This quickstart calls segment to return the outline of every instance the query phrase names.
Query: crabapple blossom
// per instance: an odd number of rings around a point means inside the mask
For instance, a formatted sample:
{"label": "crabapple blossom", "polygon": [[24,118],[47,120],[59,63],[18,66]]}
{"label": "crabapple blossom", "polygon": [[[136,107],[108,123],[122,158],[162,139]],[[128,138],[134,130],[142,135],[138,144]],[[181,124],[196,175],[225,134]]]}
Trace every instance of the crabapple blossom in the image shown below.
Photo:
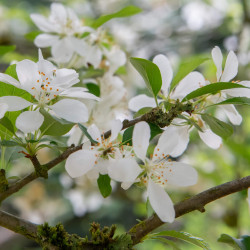
{"label": "crabapple blossom", "polygon": [[[0,97],[0,103],[4,103],[8,105],[8,111],[15,111],[22,110],[30,106],[32,106],[35,110],[25,111],[18,116],[15,126],[25,133],[33,132],[38,129],[39,129],[42,124],[44,119],[43,115],[39,111],[40,108],[47,108],[54,112],[58,116],[70,122],[86,122],[88,119],[88,108],[81,102],[71,98],[83,98],[98,99],[94,95],[87,93],[85,88],[75,88],[71,87],[76,83],[79,82],[78,75],[75,70],[69,69],[57,69],[51,62],[44,60],[40,50],[39,51],[39,61],[36,63],[29,60],[24,60],[16,64],[16,70],[19,81],[6,74],[0,73],[0,81],[7,83],[24,90],[31,94],[33,98],[31,102],[17,96],[6,96]],[[62,99],[58,100],[60,96]]]}
{"label": "crabapple blossom", "polygon": [[65,7],[59,3],[52,3],[51,8],[51,15],[47,18],[39,14],[31,14],[31,18],[36,25],[37,25],[39,29],[46,33],[37,36],[34,41],[35,45],[40,48],[51,47],[52,56],[59,63],[67,63],[72,57],[74,53],[81,55],[85,53],[85,40],[80,36],[87,32],[91,32],[94,30],[91,28],[83,25],[81,21],[77,16],[71,8]]}
{"label": "crabapple blossom", "polygon": [[173,204],[169,196],[164,190],[167,185],[170,184],[183,187],[193,185],[197,182],[197,178],[198,176],[196,170],[192,167],[186,164],[177,162],[173,162],[168,159],[167,160],[169,147],[168,140],[175,140],[175,138],[170,136],[166,131],[162,133],[156,146],[152,157],[148,158],[146,155],[148,149],[150,136],[150,126],[145,122],[140,122],[135,125],[133,133],[133,148],[136,155],[143,163],[141,166],[143,170],[143,174],[141,178],[144,184],[147,185],[147,193],[151,206],[162,221],[167,222],[173,222],[175,217],[175,212]]}

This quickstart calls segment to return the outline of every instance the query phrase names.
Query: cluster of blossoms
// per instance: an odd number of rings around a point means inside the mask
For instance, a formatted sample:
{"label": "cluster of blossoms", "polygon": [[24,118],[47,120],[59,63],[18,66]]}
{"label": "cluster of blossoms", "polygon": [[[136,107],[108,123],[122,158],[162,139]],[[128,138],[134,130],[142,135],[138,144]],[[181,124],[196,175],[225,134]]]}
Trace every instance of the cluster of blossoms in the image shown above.
{"label": "cluster of blossoms", "polygon": [[[49,18],[36,14],[31,15],[32,20],[45,33],[37,36],[34,43],[40,48],[51,47],[52,62],[44,59],[39,48],[39,59],[37,63],[27,60],[16,63],[16,69],[17,79],[7,74],[0,73],[0,81],[4,82],[24,91],[27,98],[12,95],[0,96],[0,116],[4,117],[6,112],[21,111],[15,122],[16,128],[26,134],[34,134],[30,138],[40,140],[43,135],[41,128],[45,121],[44,112],[54,116],[62,123],[69,123],[75,125],[68,143],[83,143],[82,149],[71,154],[66,161],[66,171],[73,178],[85,175],[92,179],[97,180],[100,175],[106,175],[111,179],[121,183],[122,188],[127,189],[135,183],[146,186],[148,199],[152,207],[162,221],[167,222],[173,222],[175,215],[173,203],[164,189],[169,185],[186,187],[195,184],[199,176],[194,168],[184,163],[172,161],[172,158],[182,155],[186,149],[189,142],[189,133],[194,127],[194,123],[199,129],[199,136],[210,147],[217,150],[223,141],[203,119],[208,106],[222,102],[230,97],[250,97],[250,82],[240,82],[243,88],[225,89],[190,101],[193,107],[192,111],[173,116],[170,124],[163,128],[164,132],[158,137],[158,141],[151,156],[150,138],[151,134],[150,127],[147,122],[141,121],[135,124],[131,138],[132,144],[122,141],[123,125],[122,121],[127,117],[126,89],[122,80],[117,74],[117,70],[126,63],[126,55],[119,47],[110,43],[107,34],[101,28],[95,29],[84,25],[72,10],[54,2],[51,7],[51,13]],[[210,84],[201,73],[195,71],[190,73],[180,81],[178,85],[171,89],[173,70],[167,57],[163,55],[157,55],[152,61],[158,68],[162,79],[161,90],[152,98],[145,95],[139,95],[131,99],[128,104],[129,109],[136,112],[144,108],[157,108],[165,114],[169,111],[165,104],[174,105],[182,100],[185,104],[185,97],[195,91]],[[215,47],[212,51],[212,58],[217,69],[217,82],[229,82],[235,77],[238,71],[238,63],[236,55],[230,50],[223,72],[222,68],[222,54],[219,48]],[[232,104],[219,106],[218,110],[224,113],[232,124],[239,125],[243,119]],[[101,132],[111,128],[111,134],[109,138]],[[91,71],[97,73],[101,71],[101,75],[86,77]],[[96,94],[88,88],[89,84],[100,92]],[[88,126],[83,136],[81,126]]]}

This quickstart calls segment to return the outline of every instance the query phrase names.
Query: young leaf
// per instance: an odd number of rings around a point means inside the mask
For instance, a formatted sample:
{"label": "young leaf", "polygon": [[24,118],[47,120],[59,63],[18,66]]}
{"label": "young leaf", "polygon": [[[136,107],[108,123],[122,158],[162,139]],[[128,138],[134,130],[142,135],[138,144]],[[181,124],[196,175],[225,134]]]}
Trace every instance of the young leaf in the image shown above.
{"label": "young leaf", "polygon": [[160,237],[156,237],[151,239],[158,240],[171,246],[173,250],[181,250],[181,248],[179,248],[176,244],[176,243],[171,240],[164,238]]}
{"label": "young leaf", "polygon": [[78,124],[79,128],[80,128],[84,135],[87,135],[85,136],[89,139],[91,143],[95,144],[99,143],[98,142],[94,140],[88,132],[86,127],[79,123]]}
{"label": "young leaf", "polygon": [[19,146],[19,143],[15,142],[16,141],[3,140],[1,142],[0,140],[0,145],[6,147],[12,147]]}
{"label": "young leaf", "polygon": [[233,249],[237,250],[248,249],[246,248],[245,248],[241,240],[239,239],[237,239],[231,236],[226,234],[222,234],[218,240],[218,242],[225,243],[226,243],[232,247],[233,247]]}
{"label": "young leaf", "polygon": [[208,125],[213,132],[223,138],[226,138],[232,135],[233,133],[233,127],[230,125],[214,117],[207,114],[202,114],[201,116],[202,118]]}
{"label": "young leaf", "polygon": [[91,94],[93,94],[98,97],[100,97],[100,88],[97,84],[91,83],[87,83],[86,86]]}
{"label": "young leaf", "polygon": [[108,175],[102,175],[100,174],[98,179],[97,180],[98,186],[101,193],[104,198],[108,197],[111,194],[112,188],[110,184],[111,179],[110,178]]}
{"label": "young leaf", "polygon": [[172,82],[170,87],[170,91],[174,89],[179,82],[186,76],[204,62],[210,59],[208,58],[203,58],[197,57],[190,60],[183,62],[179,67],[178,71],[175,76]]}
{"label": "young leaf", "polygon": [[187,101],[203,95],[208,94],[215,94],[220,91],[223,90],[227,89],[240,88],[248,88],[244,86],[237,83],[227,82],[218,82],[216,83],[212,83],[203,87],[200,88],[190,93],[186,96],[184,97],[182,101]]}
{"label": "young leaf", "polygon": [[233,97],[235,98],[226,99],[226,100],[219,103],[217,103],[209,106],[222,105],[232,104],[235,105],[250,105],[250,98],[244,97]]}
{"label": "young leaf", "polygon": [[130,61],[143,78],[147,86],[152,93],[155,99],[160,90],[162,85],[162,80],[160,71],[156,64],[155,64],[152,62],[145,59],[137,58],[130,58]]}
{"label": "young leaf", "polygon": [[142,115],[143,115],[153,109],[151,108],[153,107],[145,107],[143,108],[142,108],[136,112],[133,116],[133,118],[136,118]]}
{"label": "young leaf", "polygon": [[15,130],[13,126],[11,121],[5,116],[1,119],[0,120],[0,124],[6,128],[7,130],[13,134],[15,134]]}
{"label": "young leaf", "polygon": [[132,146],[132,139],[134,126],[132,126],[128,128],[124,131],[123,135],[122,144],[126,144],[124,145],[129,144],[127,145]]}
{"label": "young leaf", "polygon": [[65,122],[64,120],[54,117],[44,110],[42,109],[40,109],[40,113],[44,116],[44,121],[40,129],[43,135],[61,136],[62,135],[66,134],[72,128],[74,124],[72,123]]}
{"label": "young leaf", "polygon": [[136,14],[142,11],[141,10],[141,9],[135,6],[128,6],[115,13],[106,15],[100,17],[96,20],[94,22],[92,25],[93,28],[97,28],[110,20],[114,18],[121,18],[131,16]]}
{"label": "young leaf", "polygon": [[16,46],[15,45],[11,45],[5,46],[1,45],[3,46],[0,46],[0,56],[1,56],[16,49]]}
{"label": "young leaf", "polygon": [[152,234],[149,235],[153,238],[161,236],[168,236],[173,237],[179,239],[180,239],[187,242],[200,247],[204,249],[205,250],[210,250],[210,248],[208,244],[202,239],[194,236],[186,232],[180,232],[172,230],[173,231],[163,231],[158,233]]}

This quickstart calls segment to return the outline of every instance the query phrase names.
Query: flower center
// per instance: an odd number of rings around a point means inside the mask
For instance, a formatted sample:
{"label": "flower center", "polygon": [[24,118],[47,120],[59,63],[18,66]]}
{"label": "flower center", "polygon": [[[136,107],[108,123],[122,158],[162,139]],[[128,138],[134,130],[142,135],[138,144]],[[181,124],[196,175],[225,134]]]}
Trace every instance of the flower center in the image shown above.
{"label": "flower center", "polygon": [[59,89],[52,85],[51,83],[53,79],[56,75],[56,70],[54,70],[52,76],[48,76],[43,72],[38,71],[39,75],[39,77],[32,87],[31,90],[31,92],[34,98],[39,102],[39,106],[42,106],[49,102],[56,97],[59,93]]}

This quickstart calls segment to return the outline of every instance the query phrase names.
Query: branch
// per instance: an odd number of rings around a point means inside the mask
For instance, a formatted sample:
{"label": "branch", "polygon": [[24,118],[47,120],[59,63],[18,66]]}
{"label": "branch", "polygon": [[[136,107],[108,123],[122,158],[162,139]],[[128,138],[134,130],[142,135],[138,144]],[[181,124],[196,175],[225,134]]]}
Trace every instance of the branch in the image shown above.
{"label": "branch", "polygon": [[[36,156],[31,156],[29,157],[33,164],[35,168],[35,172],[32,173],[20,180],[11,185],[8,189],[0,194],[0,203],[8,197],[13,194],[17,192],[26,185],[36,179],[40,177],[47,177],[46,172],[69,157],[73,153],[77,151],[82,149],[83,144],[82,144],[78,146],[71,146],[59,156],[53,160],[46,164],[40,165],[39,161],[37,160]],[[184,104],[177,101],[171,108],[167,113],[163,112],[160,108],[154,108],[147,113],[137,118],[130,121],[124,119],[122,130],[132,126],[141,121],[151,122],[161,127],[165,127],[170,125],[174,118],[183,112],[191,113],[193,110],[192,104],[188,103]],[[103,138],[108,138],[111,134],[111,130],[108,131],[103,134]]]}
{"label": "branch", "polygon": [[[211,188],[196,195],[188,199],[183,200],[175,205],[176,218],[195,210],[198,210],[202,212],[205,212],[204,206],[209,203],[216,200],[233,193],[241,191],[250,187],[250,176],[248,176],[243,178],[236,180]],[[0,226],[4,227],[12,231],[20,234],[28,238],[36,241],[41,244],[38,234],[38,225],[32,223],[2,211],[0,211]],[[134,226],[129,232],[132,238],[134,246],[135,245],[141,242],[142,238],[164,223],[155,215]],[[97,247],[100,245],[95,245],[91,242],[86,242],[86,249],[102,249]],[[42,243],[46,244],[46,240]],[[57,246],[51,247],[55,249]]]}
{"label": "branch", "polygon": [[[209,189],[198,194],[188,199],[182,201],[178,203],[174,206],[175,208],[176,218],[181,216],[192,211],[197,210],[201,212],[205,212],[204,206],[207,204],[230,194],[241,191],[250,187],[250,176],[248,176],[243,178],[229,182],[223,184]],[[129,234],[132,236],[133,244],[135,245],[139,243],[142,239],[146,235],[151,232],[158,227],[164,224],[155,213],[154,215],[147,219],[134,226],[129,230]]]}

